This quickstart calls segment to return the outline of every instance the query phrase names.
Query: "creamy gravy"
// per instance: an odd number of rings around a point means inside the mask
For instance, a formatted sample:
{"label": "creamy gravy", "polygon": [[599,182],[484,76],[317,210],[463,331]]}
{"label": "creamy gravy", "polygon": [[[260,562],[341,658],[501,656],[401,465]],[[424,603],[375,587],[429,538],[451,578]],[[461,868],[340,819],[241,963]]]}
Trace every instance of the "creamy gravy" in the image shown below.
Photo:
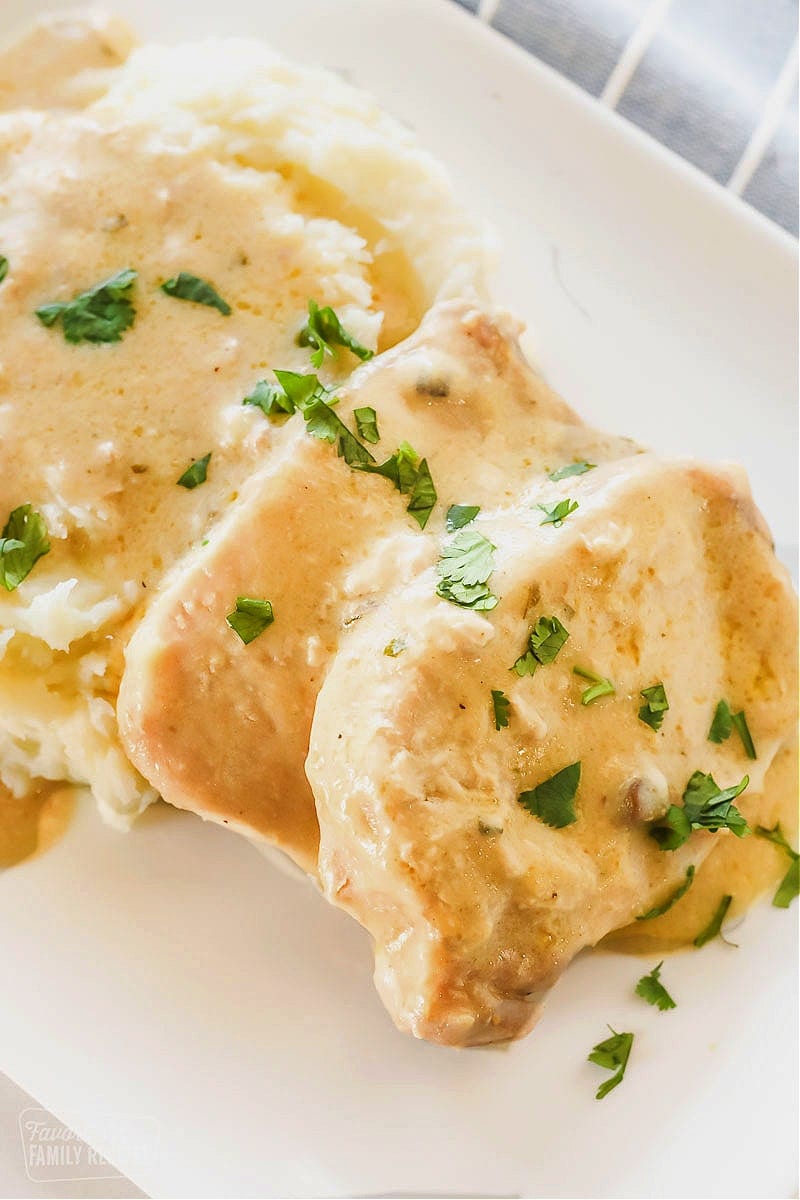
{"label": "creamy gravy", "polygon": [[0,870],[13,866],[49,848],[66,831],[75,806],[75,789],[67,785],[43,784],[22,798],[17,798],[0,784]]}

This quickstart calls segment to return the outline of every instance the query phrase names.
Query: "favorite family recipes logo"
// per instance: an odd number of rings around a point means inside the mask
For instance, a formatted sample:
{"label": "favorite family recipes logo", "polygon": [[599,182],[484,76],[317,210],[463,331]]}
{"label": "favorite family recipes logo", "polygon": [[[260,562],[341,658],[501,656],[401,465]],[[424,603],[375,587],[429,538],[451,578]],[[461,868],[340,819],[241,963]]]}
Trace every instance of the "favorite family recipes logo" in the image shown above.
{"label": "favorite family recipes logo", "polygon": [[[47,1110],[31,1107],[20,1112],[19,1125],[26,1172],[32,1182],[48,1182],[123,1178],[122,1174],[107,1160]],[[148,1158],[152,1158],[156,1143],[154,1122],[147,1118],[121,1116],[107,1119],[104,1123],[109,1130],[113,1126],[116,1144],[120,1143],[120,1133],[125,1147],[136,1148]]]}

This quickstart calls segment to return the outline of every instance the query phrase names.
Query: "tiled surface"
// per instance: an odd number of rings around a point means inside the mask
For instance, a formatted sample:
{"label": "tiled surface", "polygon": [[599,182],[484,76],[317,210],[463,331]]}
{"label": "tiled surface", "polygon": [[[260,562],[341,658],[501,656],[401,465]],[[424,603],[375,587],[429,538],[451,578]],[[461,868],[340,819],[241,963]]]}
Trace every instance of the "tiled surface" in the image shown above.
{"label": "tiled surface", "polygon": [[798,0],[456,0],[460,4],[599,99],[722,184],[733,187],[766,216],[796,235],[798,222],[797,80],[789,61],[797,38]]}

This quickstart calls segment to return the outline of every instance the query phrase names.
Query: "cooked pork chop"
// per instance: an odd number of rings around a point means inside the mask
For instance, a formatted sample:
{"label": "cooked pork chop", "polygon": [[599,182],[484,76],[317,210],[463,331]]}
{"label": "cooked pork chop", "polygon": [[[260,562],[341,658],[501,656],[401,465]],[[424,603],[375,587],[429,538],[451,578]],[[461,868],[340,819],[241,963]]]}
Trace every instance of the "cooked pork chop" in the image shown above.
{"label": "cooked pork chop", "polygon": [[[663,850],[650,832],[672,803],[678,806],[693,772],[711,773],[721,789],[751,778],[737,805],[757,822],[764,776],[780,748],[791,742],[796,718],[794,597],[740,472],[642,455],[609,464],[557,484],[538,480],[510,507],[481,514],[471,527],[497,546],[490,586],[500,601],[491,612],[470,611],[436,596],[437,576],[429,567],[357,623],[343,640],[317,699],[307,770],[316,797],[321,831],[319,870],[326,897],[352,913],[375,938],[377,989],[398,1026],[424,1038],[460,1046],[520,1036],[535,1023],[544,994],[575,953],[663,901],[730,831],[694,832],[678,850]],[[557,618],[569,635],[556,654],[521,677],[509,669],[526,651],[528,635],[541,617]],[[751,761],[739,736],[716,745],[707,738],[717,702],[724,697],[745,712],[758,757]],[[573,823],[553,828],[570,815],[565,799],[535,791],[545,780],[580,762]],[[670,706],[658,731],[639,717],[643,692],[661,682]],[[559,527],[543,524],[539,507],[568,495],[580,504]],[[581,704],[590,683],[576,669],[610,680],[615,691]],[[495,728],[491,689],[507,692],[508,727]],[[382,652],[391,640],[406,647],[396,658]]]}
{"label": "cooked pork chop", "polygon": [[[406,440],[427,460],[441,501],[423,533],[405,510],[406,502],[387,480],[350,469],[332,446],[309,436],[298,413],[277,432],[265,462],[203,546],[182,561],[129,642],[118,707],[121,735],[132,761],[167,801],[279,846],[309,872],[316,873],[318,829],[313,797],[303,770],[317,692],[345,634],[368,610],[437,559],[444,507],[454,502],[485,505],[512,501],[529,479],[577,458],[601,462],[636,451],[629,441],[592,432],[536,376],[517,350],[515,323],[503,316],[488,316],[463,301],[436,306],[413,337],[355,371],[335,410],[353,427],[353,408],[369,406],[376,410],[381,441],[371,448],[380,462]],[[275,622],[263,636],[245,646],[225,622],[238,596],[267,598],[273,603]]]}

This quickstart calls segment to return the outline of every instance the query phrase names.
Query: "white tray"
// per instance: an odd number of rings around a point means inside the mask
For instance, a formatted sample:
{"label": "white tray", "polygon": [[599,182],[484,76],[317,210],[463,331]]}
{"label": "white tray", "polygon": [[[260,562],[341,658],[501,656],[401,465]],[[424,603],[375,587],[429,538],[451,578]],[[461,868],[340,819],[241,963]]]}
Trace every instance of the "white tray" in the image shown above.
{"label": "white tray", "polygon": [[[719,943],[669,961],[669,983],[680,1007],[661,1015],[630,996],[634,982],[649,966],[618,955],[583,956],[558,986],[533,1037],[505,1051],[454,1052],[413,1042],[395,1032],[371,988],[368,940],[354,923],[272,868],[245,842],[177,811],[151,815],[127,838],[107,831],[87,806],[60,846],[42,858],[0,876],[0,1067],[153,1196],[236,1196],[402,1194],[659,1197],[790,1196],[796,1187],[796,914],[759,907],[738,932],[738,952]],[[344,70],[412,126],[450,167],[470,206],[496,223],[505,247],[494,294],[530,321],[532,346],[551,381],[591,421],[631,434],[663,451],[743,460],[784,553],[795,545],[795,248],[790,238],[511,45],[442,0],[122,0],[116,5],[146,36],[171,40],[211,33],[261,35],[294,57]],[[606,1101],[594,1102],[597,1073],[584,1059],[608,1023],[638,1033],[626,1081]],[[2,0],[0,33],[54,3]]]}

